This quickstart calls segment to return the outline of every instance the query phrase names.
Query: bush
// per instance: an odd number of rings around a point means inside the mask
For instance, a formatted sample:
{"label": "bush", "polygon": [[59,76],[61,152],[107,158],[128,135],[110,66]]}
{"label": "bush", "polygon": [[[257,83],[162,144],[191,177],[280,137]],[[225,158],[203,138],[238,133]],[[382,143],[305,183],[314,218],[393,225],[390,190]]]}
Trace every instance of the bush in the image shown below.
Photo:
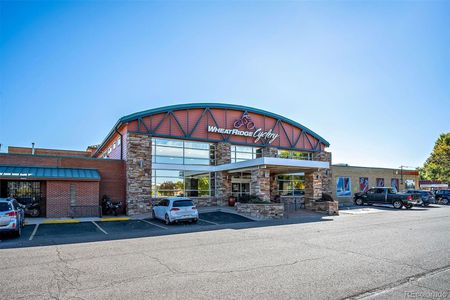
{"label": "bush", "polygon": [[242,196],[238,196],[237,201],[241,203],[260,204],[267,203],[260,198],[256,196],[252,195],[240,195]]}

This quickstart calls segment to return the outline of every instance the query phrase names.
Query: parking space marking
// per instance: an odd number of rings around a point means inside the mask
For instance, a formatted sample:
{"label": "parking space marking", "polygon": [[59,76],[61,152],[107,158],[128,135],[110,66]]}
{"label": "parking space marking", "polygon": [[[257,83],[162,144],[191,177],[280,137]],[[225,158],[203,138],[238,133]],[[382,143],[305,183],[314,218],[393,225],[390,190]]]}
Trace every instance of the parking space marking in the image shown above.
{"label": "parking space marking", "polygon": [[139,220],[144,222],[155,226],[163,229],[169,229],[166,227],[161,225],[155,224],[146,220],[140,219]]}
{"label": "parking space marking", "polygon": [[39,226],[39,224],[36,224],[35,228],[34,228],[32,233],[29,238],[30,241],[33,240],[34,237],[36,233]]}
{"label": "parking space marking", "polygon": [[91,221],[95,226],[105,234],[108,234],[105,230],[98,225],[95,221]]}
{"label": "parking space marking", "polygon": [[215,225],[219,225],[219,223],[217,223],[210,221],[202,219],[198,219],[201,221]]}

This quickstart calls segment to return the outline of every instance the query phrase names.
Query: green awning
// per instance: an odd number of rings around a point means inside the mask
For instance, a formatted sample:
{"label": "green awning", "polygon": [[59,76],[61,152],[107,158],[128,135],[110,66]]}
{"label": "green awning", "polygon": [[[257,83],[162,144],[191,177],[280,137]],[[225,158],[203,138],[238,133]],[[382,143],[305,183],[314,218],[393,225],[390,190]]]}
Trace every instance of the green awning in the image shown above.
{"label": "green awning", "polygon": [[25,180],[23,179],[32,180],[40,179],[53,180],[75,180],[100,181],[100,175],[97,169],[71,168],[43,167],[39,167],[17,166],[0,166],[0,179],[18,179]]}

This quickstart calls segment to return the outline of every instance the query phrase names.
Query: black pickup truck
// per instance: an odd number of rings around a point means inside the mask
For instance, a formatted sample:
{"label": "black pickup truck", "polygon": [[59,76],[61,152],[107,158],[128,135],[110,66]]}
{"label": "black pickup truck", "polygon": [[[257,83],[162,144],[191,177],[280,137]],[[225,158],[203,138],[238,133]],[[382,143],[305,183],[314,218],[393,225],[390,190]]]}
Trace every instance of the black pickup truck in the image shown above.
{"label": "black pickup truck", "polygon": [[410,194],[402,193],[398,193],[395,188],[387,187],[376,187],[368,190],[367,192],[355,193],[354,198],[354,202],[356,205],[373,204],[391,204],[395,209],[400,209],[404,206],[405,208],[410,209],[416,204],[421,204],[421,199],[419,195]]}

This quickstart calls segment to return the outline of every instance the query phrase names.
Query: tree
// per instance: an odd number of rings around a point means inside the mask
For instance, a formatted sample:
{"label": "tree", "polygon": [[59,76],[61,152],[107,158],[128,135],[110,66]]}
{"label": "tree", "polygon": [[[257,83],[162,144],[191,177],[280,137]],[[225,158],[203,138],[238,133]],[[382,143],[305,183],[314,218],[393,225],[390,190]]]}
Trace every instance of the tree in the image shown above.
{"label": "tree", "polygon": [[423,168],[419,168],[420,175],[422,179],[429,180],[437,180],[445,182],[450,184],[450,133],[444,133],[439,136],[436,142],[432,152],[430,156],[426,161]]}

